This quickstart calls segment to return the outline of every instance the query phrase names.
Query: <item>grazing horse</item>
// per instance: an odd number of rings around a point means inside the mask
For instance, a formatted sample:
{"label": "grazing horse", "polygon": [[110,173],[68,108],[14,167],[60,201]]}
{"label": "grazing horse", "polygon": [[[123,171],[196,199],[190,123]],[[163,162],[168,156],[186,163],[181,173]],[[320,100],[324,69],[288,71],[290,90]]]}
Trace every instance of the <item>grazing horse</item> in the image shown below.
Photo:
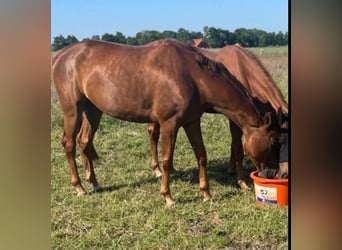
{"label": "grazing horse", "polygon": [[[280,140],[281,146],[280,151],[279,174],[279,178],[287,178],[288,174],[288,153],[287,149],[288,145],[288,106],[279,89],[268,72],[257,57],[249,51],[239,46],[226,46],[217,52],[201,49],[202,53],[211,59],[221,63],[241,82],[252,97],[252,98],[261,114],[262,115],[270,111],[275,130],[278,129],[280,133]],[[243,178],[242,166],[243,156],[243,149],[241,141],[242,133],[239,127],[230,118],[229,122],[232,136],[231,155],[229,165],[229,172],[234,172],[234,168],[236,169],[239,183]]]}
{"label": "grazing horse", "polygon": [[93,143],[93,138],[103,113],[122,120],[141,123],[155,123],[159,125],[160,129],[162,148],[161,160],[163,169],[160,192],[164,197],[167,205],[172,205],[174,201],[171,195],[169,186],[170,176],[170,170],[173,165],[173,156],[177,133],[180,127],[183,127],[195,153],[199,169],[199,186],[205,201],[210,199],[209,185],[206,168],[207,164],[207,158],[200,127],[200,119],[205,110],[212,110],[231,118],[241,129],[245,136],[244,146],[249,157],[256,162],[262,162],[274,168],[278,168],[278,159],[274,156],[274,152],[279,146],[277,132],[270,128],[270,113],[261,116],[251,98],[237,79],[230,74],[222,64],[214,62],[203,55],[191,46],[173,39],[157,40],[144,46],[131,46],[99,41],[86,41],[74,44],[63,49],[55,55],[52,61],[52,76],[58,95],[64,118],[64,129],[62,141],[71,173],[71,182],[80,196],[86,194],[79,177],[75,159],[76,145],[76,138],[80,146],[82,158],[87,180],[93,185],[94,191],[98,191],[103,188],[97,182],[93,166],[93,161],[97,155]]}
{"label": "grazing horse", "polygon": [[[279,160],[279,178],[286,178],[288,175],[288,154],[287,147],[288,142],[287,138],[288,120],[288,106],[283,97],[279,89],[274,82],[270,75],[256,56],[247,50],[237,45],[226,46],[218,51],[203,49],[198,49],[202,54],[215,61],[222,63],[243,85],[251,96],[261,114],[271,113],[273,127],[280,132],[280,144],[281,144]],[[242,141],[242,131],[238,125],[231,119],[229,119],[230,129],[232,135],[231,154],[229,164],[228,172],[231,173],[237,172],[237,182],[243,190],[248,188],[245,182],[243,172],[242,164],[244,155]],[[158,163],[157,146],[159,135],[159,124],[150,123],[148,126],[148,131],[150,135],[152,159],[151,166],[154,171],[156,176],[161,176],[161,172]],[[265,165],[251,160],[258,170],[264,169]]]}

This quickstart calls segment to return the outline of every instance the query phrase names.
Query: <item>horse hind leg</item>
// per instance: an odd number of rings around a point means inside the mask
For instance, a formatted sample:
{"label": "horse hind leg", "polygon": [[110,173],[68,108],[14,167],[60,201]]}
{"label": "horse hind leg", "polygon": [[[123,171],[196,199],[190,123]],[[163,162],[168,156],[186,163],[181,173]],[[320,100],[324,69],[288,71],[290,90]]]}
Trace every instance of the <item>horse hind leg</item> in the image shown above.
{"label": "horse hind leg", "polygon": [[85,195],[86,192],[81,183],[81,181],[78,173],[77,166],[75,158],[76,148],[76,134],[80,126],[81,120],[81,112],[80,108],[75,105],[70,105],[65,110],[69,110],[67,112],[63,112],[64,118],[64,131],[61,142],[64,148],[70,171],[71,177],[71,184],[75,187],[78,196]]}
{"label": "horse hind leg", "polygon": [[87,103],[86,108],[83,114],[81,127],[79,132],[77,136],[77,140],[81,149],[81,156],[83,165],[85,170],[86,180],[93,185],[93,192],[99,192],[104,190],[97,181],[94,169],[94,160],[98,159],[98,155],[94,147],[93,143],[93,139],[98,127],[102,114],[96,107],[89,103]]}
{"label": "horse hind leg", "polygon": [[150,139],[151,153],[151,167],[156,177],[160,177],[163,175],[159,166],[158,155],[158,151],[157,146],[158,148],[158,142],[160,134],[160,127],[158,123],[149,123],[148,126],[148,131]]}

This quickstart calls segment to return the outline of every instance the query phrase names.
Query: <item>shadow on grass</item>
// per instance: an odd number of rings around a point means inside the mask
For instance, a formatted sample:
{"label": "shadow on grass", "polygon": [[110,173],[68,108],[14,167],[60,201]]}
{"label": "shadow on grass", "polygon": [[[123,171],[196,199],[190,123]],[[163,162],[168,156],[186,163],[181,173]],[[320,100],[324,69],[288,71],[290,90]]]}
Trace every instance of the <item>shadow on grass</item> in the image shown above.
{"label": "shadow on grass", "polygon": [[[209,181],[215,181],[221,185],[226,185],[230,186],[239,187],[237,183],[237,178],[236,174],[228,174],[228,162],[224,159],[217,159],[215,160],[209,160],[207,168],[207,173]],[[199,184],[199,171],[197,166],[196,166],[183,170],[178,170],[173,174],[172,179],[179,179],[183,181],[187,181],[193,184]],[[243,164],[244,177],[247,185],[250,186],[254,183],[249,176],[252,171],[254,171],[254,167],[247,161],[244,161]]]}
{"label": "shadow on grass", "polygon": [[[223,159],[219,159],[215,160],[208,161],[207,173],[209,181],[210,182],[214,181],[221,185],[226,186],[239,187],[237,183],[236,174],[232,175],[228,173],[228,162]],[[178,180],[190,183],[194,185],[198,185],[199,181],[199,171],[197,166],[188,167],[184,170],[177,169],[177,165],[175,167],[177,171],[171,174],[171,181]],[[138,188],[145,185],[151,184],[160,183],[160,178],[155,178],[151,172],[151,177],[142,179],[136,182],[131,183],[120,184],[104,187],[102,192],[111,192],[119,190],[123,188]],[[249,176],[252,171],[254,171],[254,167],[247,161],[243,161],[243,167],[244,175],[246,183],[249,187],[252,187],[253,182]]]}
{"label": "shadow on grass", "polygon": [[113,192],[119,190],[123,188],[137,188],[141,187],[145,185],[158,183],[159,181],[160,180],[156,177],[152,177],[146,178],[136,182],[132,183],[119,184],[115,185],[116,184],[109,186],[103,187],[103,190],[100,192]]}

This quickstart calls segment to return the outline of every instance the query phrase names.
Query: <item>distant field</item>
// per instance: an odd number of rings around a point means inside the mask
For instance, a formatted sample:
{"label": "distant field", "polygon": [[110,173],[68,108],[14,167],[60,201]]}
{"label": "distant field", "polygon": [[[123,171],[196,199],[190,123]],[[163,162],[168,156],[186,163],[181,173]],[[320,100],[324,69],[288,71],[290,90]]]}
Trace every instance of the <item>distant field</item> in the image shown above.
{"label": "distant field", "polygon": [[[194,154],[182,128],[179,132],[175,149],[174,166],[179,171],[171,176],[170,189],[177,203],[175,207],[166,209],[164,200],[159,193],[160,181],[153,176],[150,167],[150,153],[148,136],[145,125],[119,121],[104,115],[94,142],[100,157],[96,164],[96,171],[99,182],[105,187],[107,191],[83,197],[76,197],[74,190],[70,183],[69,171],[63,149],[60,143],[63,123],[55,89],[52,84],[51,92],[51,249],[288,249],[288,207],[282,208],[267,207],[267,208],[256,207],[254,191],[242,191],[235,183],[235,179],[227,174],[227,164],[229,159],[231,138],[228,128],[227,120],[221,115],[204,114],[201,120],[201,124],[208,157],[208,172],[211,192],[214,198],[209,202],[202,203],[198,186],[198,172]],[[255,54],[260,57],[284,95],[288,101],[288,71],[287,48],[279,47],[277,48],[265,48],[262,56],[257,49]],[[245,159],[245,175],[249,184],[252,188],[252,182],[248,175],[255,168]],[[79,171],[82,179],[84,173],[78,156]],[[91,190],[90,186],[84,182],[86,189]]]}
{"label": "distant field", "polygon": [[269,47],[253,48],[249,48],[247,49],[258,55],[288,55],[288,46],[279,46],[277,47]]}

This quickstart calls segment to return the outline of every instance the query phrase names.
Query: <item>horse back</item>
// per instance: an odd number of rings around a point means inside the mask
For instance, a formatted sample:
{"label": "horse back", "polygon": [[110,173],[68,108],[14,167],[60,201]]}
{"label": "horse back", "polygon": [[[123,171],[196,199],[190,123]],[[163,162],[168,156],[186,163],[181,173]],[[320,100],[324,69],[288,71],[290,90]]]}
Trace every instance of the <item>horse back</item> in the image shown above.
{"label": "horse back", "polygon": [[128,121],[145,122],[165,120],[178,113],[186,112],[194,91],[193,86],[189,80],[190,76],[183,68],[184,62],[176,46],[162,46],[168,41],[159,41],[143,46],[132,46],[96,41],[85,41],[66,48],[59,52],[53,60],[53,76],[57,89],[60,93],[64,93],[70,97],[70,93],[73,93],[75,99],[85,97],[106,114]]}

